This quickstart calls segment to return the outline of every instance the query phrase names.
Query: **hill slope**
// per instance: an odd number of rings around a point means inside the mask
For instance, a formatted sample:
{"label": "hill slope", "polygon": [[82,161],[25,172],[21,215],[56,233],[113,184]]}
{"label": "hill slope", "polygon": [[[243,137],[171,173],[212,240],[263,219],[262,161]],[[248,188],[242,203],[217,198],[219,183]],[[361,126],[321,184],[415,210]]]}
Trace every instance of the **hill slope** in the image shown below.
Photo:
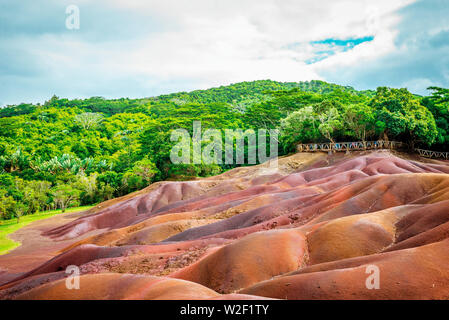
{"label": "hill slope", "polygon": [[[265,80],[239,83],[210,89],[176,93],[143,99],[106,99],[99,97],[71,100],[54,96],[44,104],[23,104],[0,109],[0,219],[11,219],[40,211],[84,205],[91,205],[128,194],[146,187],[154,182],[166,180],[185,180],[216,175],[242,165],[225,161],[224,153],[218,154],[222,162],[193,164],[176,164],[171,161],[171,152],[177,143],[170,135],[176,130],[186,130],[192,137],[194,124],[200,123],[203,146],[211,142],[206,130],[215,129],[224,136],[227,130],[250,130],[266,136],[266,140],[277,141],[279,155],[294,153],[297,143],[307,143],[388,139],[402,142],[411,147],[445,151],[449,143],[449,116],[445,89],[433,88],[434,94],[428,97],[416,97],[405,89],[379,88],[375,91],[358,91],[349,87],[318,81],[287,83]],[[259,153],[258,142],[253,151],[244,146],[244,164],[253,163],[248,157]],[[280,134],[273,138],[269,132],[276,128]],[[259,135],[257,142],[264,140]]]}
{"label": "hill slope", "polygon": [[[449,296],[449,257],[447,253],[449,220],[449,162],[426,161],[384,151],[347,155],[301,154],[280,158],[276,171],[264,165],[234,169],[218,176],[182,182],[159,182],[137,193],[104,203],[77,217],[72,216],[67,223],[59,220],[35,227],[34,240],[46,239],[40,250],[30,250],[32,244],[27,244],[0,259],[0,268],[7,269],[0,292],[2,299],[103,299],[107,298],[160,299],[259,299],[263,298],[294,299],[445,299]],[[81,266],[81,290],[65,289],[64,271],[68,265]],[[366,284],[373,266],[380,272],[380,289],[369,289]]]}

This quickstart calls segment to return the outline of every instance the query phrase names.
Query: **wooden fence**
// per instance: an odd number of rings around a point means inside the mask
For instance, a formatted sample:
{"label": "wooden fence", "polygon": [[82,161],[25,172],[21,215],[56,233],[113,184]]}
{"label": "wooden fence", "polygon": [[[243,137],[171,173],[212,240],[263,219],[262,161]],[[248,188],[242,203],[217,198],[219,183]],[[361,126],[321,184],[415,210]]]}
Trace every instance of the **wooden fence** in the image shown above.
{"label": "wooden fence", "polygon": [[380,141],[353,142],[322,143],[299,144],[296,149],[301,152],[309,152],[332,151],[336,151],[340,152],[349,151],[361,151],[365,150],[388,149],[399,149],[403,147],[403,143],[399,142],[378,140]]}
{"label": "wooden fence", "polygon": [[442,158],[448,160],[449,160],[449,152],[442,152],[434,151],[419,149],[415,149],[416,153],[417,151],[421,157],[432,158]]}
{"label": "wooden fence", "polygon": [[[301,144],[297,145],[297,150],[300,152],[327,152],[331,151],[338,152],[354,151],[375,150],[387,149],[394,150],[405,148],[405,144],[401,142],[392,141],[388,141],[378,140],[380,141],[352,142],[322,143],[317,143]],[[432,158],[436,158],[449,160],[449,152],[442,152],[419,149],[414,149],[421,157]]]}

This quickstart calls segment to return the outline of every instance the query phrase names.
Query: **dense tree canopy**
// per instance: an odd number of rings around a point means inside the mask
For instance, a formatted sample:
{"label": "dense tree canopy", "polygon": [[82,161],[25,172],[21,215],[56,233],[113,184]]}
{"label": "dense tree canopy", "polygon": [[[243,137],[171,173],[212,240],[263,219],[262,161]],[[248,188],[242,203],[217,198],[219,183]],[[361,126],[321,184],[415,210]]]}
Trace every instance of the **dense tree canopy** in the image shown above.
{"label": "dense tree canopy", "polygon": [[449,151],[449,89],[446,89],[434,87],[431,87],[428,89],[432,91],[432,95],[429,97],[425,97],[422,99],[422,103],[434,116],[437,128],[436,146],[435,147],[440,150]]}
{"label": "dense tree canopy", "polygon": [[437,135],[436,123],[433,115],[426,107],[421,104],[420,100],[405,89],[394,89],[382,87],[377,90],[376,96],[371,101],[369,105],[377,111],[378,119],[376,125],[379,130],[388,137],[397,140],[402,140],[413,144],[420,142],[430,145],[434,143]]}
{"label": "dense tree canopy", "polygon": [[[23,104],[0,108],[0,217],[4,219],[18,218],[22,215],[55,208],[65,209],[69,206],[93,204],[141,189],[155,181],[170,179],[190,179],[197,176],[215,175],[241,164],[218,163],[174,164],[170,159],[170,152],[176,143],[171,138],[172,129],[185,129],[192,137],[194,121],[201,122],[201,132],[214,128],[223,133],[228,129],[254,130],[265,129],[280,129],[280,154],[294,151],[297,143],[389,138],[406,142],[411,145],[424,146],[432,145],[437,149],[446,150],[449,140],[449,89],[429,87],[432,93],[429,97],[418,97],[403,89],[380,88],[376,91],[357,91],[352,88],[317,81],[294,83],[282,83],[268,80],[241,83],[211,89],[177,93],[142,99],[118,99],[110,100],[99,97],[70,100],[54,96],[44,104]],[[249,160],[251,152],[259,152],[244,145],[244,159]]]}

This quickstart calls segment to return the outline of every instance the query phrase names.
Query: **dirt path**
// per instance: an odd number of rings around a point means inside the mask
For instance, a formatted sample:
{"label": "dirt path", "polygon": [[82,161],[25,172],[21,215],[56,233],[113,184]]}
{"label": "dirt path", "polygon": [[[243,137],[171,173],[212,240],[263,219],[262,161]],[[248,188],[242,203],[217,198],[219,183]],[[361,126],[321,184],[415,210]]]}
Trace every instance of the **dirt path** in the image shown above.
{"label": "dirt path", "polygon": [[18,230],[9,236],[12,240],[20,242],[21,245],[9,253],[0,256],[0,285],[16,277],[25,272],[29,271],[52,258],[58,254],[60,250],[81,239],[102,232],[98,230],[74,239],[59,241],[55,241],[47,237],[40,235],[45,231],[65,224],[82,216],[90,214],[86,211],[81,212],[60,214],[46,219],[35,221],[24,227]]}

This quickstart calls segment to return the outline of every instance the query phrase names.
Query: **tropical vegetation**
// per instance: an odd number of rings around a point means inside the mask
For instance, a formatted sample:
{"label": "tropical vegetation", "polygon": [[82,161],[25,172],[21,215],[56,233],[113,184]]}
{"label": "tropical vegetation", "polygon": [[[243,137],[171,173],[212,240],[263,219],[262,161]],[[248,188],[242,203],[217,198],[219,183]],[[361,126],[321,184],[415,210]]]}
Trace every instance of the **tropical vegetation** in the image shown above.
{"label": "tropical vegetation", "polygon": [[383,139],[402,141],[412,148],[419,146],[449,152],[449,89],[430,87],[430,96],[422,97],[411,93],[406,89],[381,87],[376,90],[358,91],[352,88],[319,81],[284,83],[267,80],[241,83],[211,89],[177,93],[142,99],[105,99],[101,97],[71,100],[54,96],[43,104],[23,104],[7,106],[0,109],[0,219],[20,219],[21,216],[48,210],[60,209],[64,212],[69,207],[90,205],[141,189],[156,181],[173,179],[182,180],[202,176],[215,175],[239,165],[235,164],[175,164],[170,161],[170,151],[175,143],[170,138],[173,129],[185,128],[191,135],[193,121],[201,121],[202,130],[213,128],[221,130],[230,129],[279,129],[280,155],[294,152],[296,144],[314,142]]}

